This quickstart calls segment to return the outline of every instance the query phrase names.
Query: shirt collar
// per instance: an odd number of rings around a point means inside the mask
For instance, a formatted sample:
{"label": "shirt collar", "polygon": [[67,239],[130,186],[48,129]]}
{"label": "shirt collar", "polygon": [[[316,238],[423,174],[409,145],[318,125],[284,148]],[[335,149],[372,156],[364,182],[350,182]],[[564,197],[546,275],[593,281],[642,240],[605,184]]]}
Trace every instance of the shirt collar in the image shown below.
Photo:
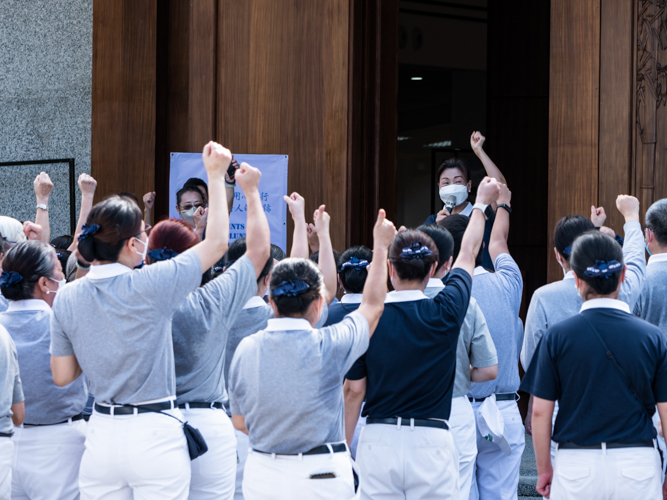
{"label": "shirt collar", "polygon": [[428,299],[428,297],[420,290],[405,290],[401,291],[392,291],[386,295],[385,303],[405,302]]}
{"label": "shirt collar", "polygon": [[342,303],[357,304],[361,303],[363,296],[363,294],[357,293],[347,293],[341,298],[340,302]]}
{"label": "shirt collar", "polygon": [[97,265],[91,266],[90,270],[86,276],[90,279],[105,279],[114,277],[133,271],[130,268],[122,264],[116,262],[111,264]]}
{"label": "shirt collar", "polygon": [[571,270],[565,274],[565,275],[563,279],[574,279],[574,272]]}
{"label": "shirt collar", "polygon": [[616,309],[630,314],[630,308],[626,303],[616,299],[604,298],[599,298],[595,299],[591,299],[584,302],[579,312],[590,309],[605,308]]}
{"label": "shirt collar", "polygon": [[663,262],[667,262],[667,253],[662,253],[660,254],[655,254],[650,256],[647,265],[655,264],[658,263]]}
{"label": "shirt collar", "polygon": [[44,300],[38,299],[25,299],[27,300],[10,301],[7,312],[18,311],[46,311],[51,312],[51,308]]}
{"label": "shirt collar", "polygon": [[306,319],[300,318],[282,317],[284,318],[274,318],[268,320],[268,325],[265,329],[265,331],[297,331],[312,330],[313,328],[310,323]]}
{"label": "shirt collar", "polygon": [[460,213],[460,215],[463,215],[468,217],[472,214],[473,208],[473,206],[469,201],[466,206]]}
{"label": "shirt collar", "polygon": [[265,306],[268,304],[263,300],[263,298],[258,296],[254,296],[244,305],[243,309],[250,309]]}
{"label": "shirt collar", "polygon": [[434,278],[430,278],[427,284],[426,288],[435,288],[440,289],[444,288],[444,285],[441,279]]}
{"label": "shirt collar", "polygon": [[481,266],[479,266],[474,269],[473,277],[476,276],[489,273],[490,272]]}

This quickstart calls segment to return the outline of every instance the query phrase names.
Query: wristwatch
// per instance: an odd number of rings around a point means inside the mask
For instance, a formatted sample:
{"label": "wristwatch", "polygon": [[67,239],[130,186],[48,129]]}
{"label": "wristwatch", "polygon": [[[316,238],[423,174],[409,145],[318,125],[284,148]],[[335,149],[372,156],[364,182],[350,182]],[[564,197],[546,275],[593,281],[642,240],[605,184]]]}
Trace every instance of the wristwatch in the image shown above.
{"label": "wristwatch", "polygon": [[48,211],[48,206],[45,204],[37,204],[36,207],[37,209],[41,209],[45,211]]}
{"label": "wristwatch", "polygon": [[503,208],[508,211],[508,213],[512,214],[512,208],[508,205],[504,203],[502,203],[497,205],[498,208]]}
{"label": "wristwatch", "polygon": [[486,220],[487,220],[492,217],[493,217],[494,213],[493,208],[489,205],[481,203],[478,202],[473,205],[473,209],[479,209],[483,213]]}

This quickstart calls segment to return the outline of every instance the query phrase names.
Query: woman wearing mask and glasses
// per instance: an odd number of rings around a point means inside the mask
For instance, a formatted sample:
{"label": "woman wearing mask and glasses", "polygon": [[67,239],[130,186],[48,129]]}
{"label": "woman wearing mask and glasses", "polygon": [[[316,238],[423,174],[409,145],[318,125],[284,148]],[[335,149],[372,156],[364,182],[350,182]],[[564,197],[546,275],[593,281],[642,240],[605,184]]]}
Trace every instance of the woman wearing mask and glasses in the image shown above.
{"label": "woman wearing mask and glasses", "polygon": [[176,209],[181,217],[196,233],[200,240],[202,240],[207,221],[208,211],[208,202],[202,190],[196,185],[186,183],[176,194],[177,200]]}
{"label": "woman wearing mask and glasses", "polygon": [[204,147],[203,159],[208,175],[210,195],[210,227],[206,239],[175,258],[133,272],[133,268],[145,260],[148,244],[142,212],[134,203],[117,197],[111,197],[92,208],[79,241],[78,250],[87,261],[99,261],[84,278],[69,285],[59,293],[53,309],[51,349],[51,366],[55,383],[63,387],[85,372],[96,401],[88,427],[86,450],[82,459],[79,481],[82,499],[99,498],[129,499],[139,498],[186,499],[189,493],[190,475],[190,459],[182,423],[183,415],[177,407],[172,331],[172,316],[186,297],[200,285],[202,274],[221,258],[227,248],[229,230],[224,189],[224,175],[231,159],[231,152],[211,141]]}
{"label": "woman wearing mask and glasses", "polygon": [[81,414],[87,400],[87,392],[83,377],[79,376],[65,387],[59,387],[54,383],[50,369],[51,307],[65,281],[60,262],[53,247],[40,241],[25,241],[11,248],[3,258],[3,273],[0,277],[0,290],[9,303],[8,310],[0,315],[0,323],[10,334],[16,346],[25,397],[25,418],[22,426],[14,428],[14,455],[12,499],[54,498],[72,500],[79,498],[78,476],[84,445],[86,425]]}

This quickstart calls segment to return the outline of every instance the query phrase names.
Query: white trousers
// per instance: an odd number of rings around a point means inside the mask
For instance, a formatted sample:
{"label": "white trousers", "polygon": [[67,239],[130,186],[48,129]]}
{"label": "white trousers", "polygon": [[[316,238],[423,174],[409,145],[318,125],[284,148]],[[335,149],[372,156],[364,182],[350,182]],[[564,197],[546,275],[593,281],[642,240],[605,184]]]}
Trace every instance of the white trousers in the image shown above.
{"label": "white trousers", "polygon": [[606,500],[662,500],[662,492],[660,459],[657,450],[653,448],[623,448],[606,450],[557,450],[550,499],[555,500],[585,499]]}
{"label": "white trousers", "polygon": [[208,451],[204,454],[191,462],[191,475],[189,500],[233,500],[236,477],[236,440],[233,425],[223,409],[182,409],[183,415],[188,423],[199,430],[207,443]]}
{"label": "white trousers", "polygon": [[[79,481],[82,500],[142,500],[167,499],[184,500],[188,498],[191,472],[189,455],[182,425],[174,419],[158,413],[147,413],[125,416],[111,416],[93,412],[88,427],[84,454],[82,460]],[[175,409],[166,411],[182,420],[181,410]]]}
{"label": "white trousers", "polygon": [[458,456],[452,435],[448,430],[426,427],[416,427],[379,424],[367,424],[362,430],[357,451],[357,461],[360,471],[361,499],[404,500],[457,500],[459,492],[459,479]]}
{"label": "white trousers", "polygon": [[470,493],[471,485],[477,453],[477,433],[474,413],[470,402],[467,396],[452,398],[452,407],[449,421],[451,433],[458,453],[460,493],[459,500],[468,500]]}
{"label": "white trousers", "polygon": [[[355,497],[350,454],[346,452],[304,456],[269,455],[252,451],[248,455],[244,473],[243,492],[245,500],[351,500]],[[321,474],[334,473],[336,478],[314,479],[310,475]]]}
{"label": "white trousers", "polygon": [[12,466],[14,445],[11,439],[6,437],[0,437],[0,500],[11,500],[12,478]]}
{"label": "white trousers", "polygon": [[56,425],[15,427],[12,439],[14,443],[14,459],[12,479],[12,500],[47,500],[56,498],[60,500],[79,500],[79,472],[86,435],[86,421],[79,421]]}
{"label": "white trousers", "polygon": [[237,443],[236,466],[236,478],[234,500],[243,500],[243,477],[245,466],[248,457],[250,446],[249,437],[244,433],[235,429]]}
{"label": "white trousers", "polygon": [[362,417],[361,414],[364,408],[365,402],[361,406],[360,415],[357,422],[350,447],[351,457],[356,460],[356,452],[361,431],[366,425],[366,417]]}
{"label": "white trousers", "polygon": [[[483,438],[477,429],[477,445],[478,451],[470,496],[471,500],[479,499],[484,500],[509,500],[518,498],[518,488],[521,458],[525,447],[525,431],[516,401],[498,401],[497,405],[504,418],[504,435],[510,446],[512,452],[509,456],[505,455],[498,445]],[[477,410],[483,402],[472,402],[476,420],[477,418]]]}

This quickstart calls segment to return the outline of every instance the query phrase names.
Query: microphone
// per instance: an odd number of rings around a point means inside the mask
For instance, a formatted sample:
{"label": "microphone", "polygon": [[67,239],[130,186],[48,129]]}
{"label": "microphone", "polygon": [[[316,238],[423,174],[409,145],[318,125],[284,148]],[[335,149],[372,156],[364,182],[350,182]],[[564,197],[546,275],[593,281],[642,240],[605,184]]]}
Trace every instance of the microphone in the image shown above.
{"label": "microphone", "polygon": [[445,203],[445,207],[448,211],[450,215],[452,213],[452,209],[456,206],[456,198],[454,195],[450,195],[446,200]]}

